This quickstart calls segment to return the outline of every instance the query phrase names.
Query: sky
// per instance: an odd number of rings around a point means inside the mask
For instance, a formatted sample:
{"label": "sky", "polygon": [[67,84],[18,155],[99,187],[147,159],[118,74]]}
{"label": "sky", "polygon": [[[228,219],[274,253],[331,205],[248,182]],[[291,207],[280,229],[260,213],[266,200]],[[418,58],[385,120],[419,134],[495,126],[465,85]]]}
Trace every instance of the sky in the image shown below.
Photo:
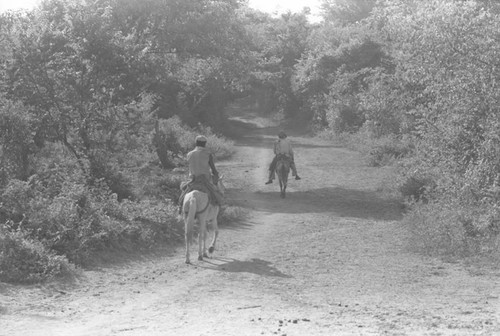
{"label": "sky", "polygon": [[24,9],[22,8],[29,9],[33,7],[34,7],[39,0],[0,0],[0,12],[2,12],[11,9]]}
{"label": "sky", "polygon": [[320,5],[320,0],[249,0],[249,6],[256,9],[269,13],[273,13],[277,12],[280,13],[285,12],[289,10],[292,12],[299,12],[305,7],[310,7],[313,14],[318,13],[319,3]]}
{"label": "sky", "polygon": [[[313,14],[318,12],[320,0],[249,0],[249,6],[251,7],[271,14],[276,13],[282,13],[289,10],[292,12],[300,12],[303,7],[310,7]],[[11,9],[29,9],[35,6],[40,0],[0,0],[0,12],[2,12]]]}

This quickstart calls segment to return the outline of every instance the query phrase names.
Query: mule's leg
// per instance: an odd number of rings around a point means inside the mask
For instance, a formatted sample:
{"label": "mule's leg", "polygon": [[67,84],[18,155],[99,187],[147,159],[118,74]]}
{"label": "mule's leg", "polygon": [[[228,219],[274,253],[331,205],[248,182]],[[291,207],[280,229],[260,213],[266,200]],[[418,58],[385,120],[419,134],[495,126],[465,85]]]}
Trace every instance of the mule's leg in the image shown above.
{"label": "mule's leg", "polygon": [[198,260],[202,261],[203,259],[203,254],[205,249],[206,229],[206,219],[204,215],[200,215],[199,220],[199,229],[198,250]]}
{"label": "mule's leg", "polygon": [[192,194],[188,194],[184,200],[183,209],[184,213],[185,233],[186,257],[185,261],[188,265],[190,262],[190,245],[192,240],[195,218],[196,210],[197,206],[196,201]]}
{"label": "mule's leg", "polygon": [[219,208],[217,208],[214,215],[212,222],[212,226],[214,233],[213,239],[208,251],[211,255],[213,253],[215,249],[215,245],[219,234],[218,227],[217,217],[218,217]]}
{"label": "mule's leg", "polygon": [[288,177],[290,169],[288,168],[289,169],[285,169],[283,173],[283,198],[287,197],[286,196],[286,192],[288,180]]}
{"label": "mule's leg", "polygon": [[193,228],[186,214],[184,217],[185,225],[185,246],[186,250],[185,259],[185,263],[188,264],[190,263],[190,244],[192,240],[193,230]]}
{"label": "mule's leg", "polygon": [[207,251],[206,245],[206,241],[208,237],[208,234],[210,226],[210,219],[207,219],[206,221],[204,234],[203,237],[203,247],[202,249],[204,259],[209,257]]}
{"label": "mule's leg", "polygon": [[288,177],[288,172],[287,170],[285,177],[284,176],[284,181],[283,185],[284,183],[283,194],[283,198],[287,197],[286,196],[287,183]]}
{"label": "mule's leg", "polygon": [[[212,255],[215,249],[215,245],[218,237],[219,230],[218,232],[217,223],[214,224],[215,226],[213,239],[208,251]],[[216,220],[215,221],[216,223]]]}

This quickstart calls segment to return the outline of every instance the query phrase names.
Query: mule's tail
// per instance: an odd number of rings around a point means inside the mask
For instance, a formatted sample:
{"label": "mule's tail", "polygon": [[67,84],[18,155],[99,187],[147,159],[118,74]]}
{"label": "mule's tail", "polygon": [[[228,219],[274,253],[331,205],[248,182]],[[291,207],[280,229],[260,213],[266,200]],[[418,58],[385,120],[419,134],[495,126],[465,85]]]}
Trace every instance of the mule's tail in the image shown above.
{"label": "mule's tail", "polygon": [[286,184],[288,180],[289,168],[284,164],[283,164],[279,166],[278,171],[278,175],[280,179],[283,183],[284,184]]}
{"label": "mule's tail", "polygon": [[185,232],[186,244],[191,244],[193,237],[194,226],[195,218],[197,210],[197,205],[196,198],[192,197],[186,202],[189,208],[187,213],[185,213]]}

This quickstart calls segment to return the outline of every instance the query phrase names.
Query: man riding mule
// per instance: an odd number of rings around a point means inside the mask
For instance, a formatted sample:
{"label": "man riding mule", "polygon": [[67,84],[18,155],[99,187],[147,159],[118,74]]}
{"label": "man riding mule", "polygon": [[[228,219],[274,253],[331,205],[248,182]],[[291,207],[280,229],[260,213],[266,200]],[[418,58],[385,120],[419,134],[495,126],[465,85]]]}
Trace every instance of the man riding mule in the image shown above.
{"label": "man riding mule", "polygon": [[271,184],[275,178],[275,172],[277,163],[279,158],[285,158],[289,161],[290,167],[292,170],[292,176],[295,176],[296,181],[302,179],[298,176],[294,160],[294,155],[292,146],[291,142],[287,138],[286,132],[281,131],[278,135],[278,140],[276,140],[274,144],[274,148],[273,148],[275,156],[272,161],[269,168],[269,180],[264,184]]}
{"label": "man riding mule", "polygon": [[[214,164],[213,156],[206,148],[207,138],[199,135],[196,139],[196,146],[194,150],[188,153],[187,158],[189,166],[189,181],[181,185],[182,193],[180,199],[180,212],[183,216],[185,227],[186,263],[190,264],[190,253],[189,251],[196,220],[199,224],[198,253],[198,260],[202,260],[214,251],[218,235],[218,227],[217,218],[224,196],[225,188],[222,182],[222,176],[219,176]],[[207,251],[206,245],[209,228],[213,233],[213,239]]]}
{"label": "man riding mule", "polygon": [[210,203],[217,205],[222,205],[223,201],[223,194],[218,190],[217,186],[219,178],[219,174],[214,163],[213,154],[206,148],[207,138],[202,135],[196,137],[196,148],[187,154],[187,159],[189,167],[189,176],[190,180],[181,184],[181,195],[179,199],[180,208],[178,213],[182,213],[182,207],[184,198],[186,194],[193,190],[198,190],[209,195]]}

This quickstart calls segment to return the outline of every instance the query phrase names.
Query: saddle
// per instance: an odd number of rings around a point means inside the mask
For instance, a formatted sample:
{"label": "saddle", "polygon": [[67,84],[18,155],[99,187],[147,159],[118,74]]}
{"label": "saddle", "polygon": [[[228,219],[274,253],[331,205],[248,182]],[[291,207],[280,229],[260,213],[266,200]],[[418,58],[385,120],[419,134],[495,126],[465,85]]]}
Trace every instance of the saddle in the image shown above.
{"label": "saddle", "polygon": [[289,165],[292,161],[292,158],[288,156],[285,154],[278,154],[276,157],[276,161],[284,161],[288,163]]}
{"label": "saddle", "polygon": [[[193,177],[191,180],[182,182],[180,186],[181,192],[179,199],[179,204],[182,209],[183,200],[186,194],[194,190],[197,190],[204,193],[208,194],[209,203],[215,205],[222,205],[222,196],[218,197],[214,194],[217,192],[217,188],[215,185],[211,185],[209,180],[203,175],[197,177]],[[213,177],[214,182],[217,182],[217,177]]]}

